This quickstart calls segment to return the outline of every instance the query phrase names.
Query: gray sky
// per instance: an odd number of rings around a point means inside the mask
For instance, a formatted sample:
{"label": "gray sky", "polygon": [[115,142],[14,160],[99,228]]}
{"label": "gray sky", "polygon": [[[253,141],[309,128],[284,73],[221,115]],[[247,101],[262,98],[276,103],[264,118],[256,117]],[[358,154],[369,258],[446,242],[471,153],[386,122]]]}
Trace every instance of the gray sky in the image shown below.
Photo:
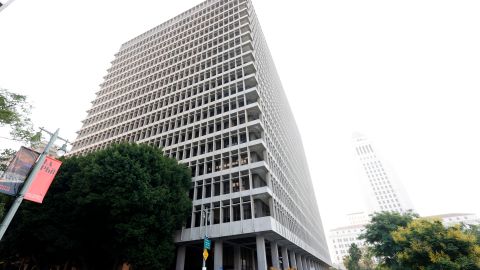
{"label": "gray sky", "polygon": [[[480,69],[480,1],[417,1],[299,0],[295,1],[253,0],[260,21],[302,135],[322,217],[327,229],[342,224],[345,214],[363,209],[358,176],[355,170],[351,136],[356,131],[367,135],[384,158],[393,168],[409,194],[418,213],[425,215],[453,212],[480,212],[478,193],[480,177],[479,79]],[[34,106],[33,119],[36,124],[52,130],[60,126],[62,136],[74,139],[106,71],[122,43],[201,2],[197,0],[167,1],[149,0],[51,1],[18,0],[0,13],[0,87],[26,94]],[[8,141],[0,139],[0,146],[8,145]]]}

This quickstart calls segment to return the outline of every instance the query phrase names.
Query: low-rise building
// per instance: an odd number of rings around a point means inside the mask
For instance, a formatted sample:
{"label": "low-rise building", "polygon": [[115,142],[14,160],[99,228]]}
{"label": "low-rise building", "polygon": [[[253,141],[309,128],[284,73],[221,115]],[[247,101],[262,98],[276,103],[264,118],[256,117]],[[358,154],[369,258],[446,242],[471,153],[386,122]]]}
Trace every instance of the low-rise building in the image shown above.
{"label": "low-rise building", "polygon": [[330,231],[330,244],[331,258],[333,263],[337,268],[342,269],[346,269],[343,265],[343,258],[348,254],[348,250],[353,243],[360,247],[365,246],[364,240],[358,239],[360,235],[365,229],[365,224],[356,224],[358,225],[353,225],[341,227],[336,228]]}

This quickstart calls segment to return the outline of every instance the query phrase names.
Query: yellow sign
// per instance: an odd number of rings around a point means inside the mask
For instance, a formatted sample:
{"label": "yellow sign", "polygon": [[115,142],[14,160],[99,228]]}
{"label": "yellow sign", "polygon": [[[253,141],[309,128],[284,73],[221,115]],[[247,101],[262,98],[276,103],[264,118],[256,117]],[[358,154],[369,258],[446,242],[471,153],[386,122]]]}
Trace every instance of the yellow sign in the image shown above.
{"label": "yellow sign", "polygon": [[204,260],[206,261],[208,257],[209,253],[208,253],[207,249],[204,249],[203,256]]}

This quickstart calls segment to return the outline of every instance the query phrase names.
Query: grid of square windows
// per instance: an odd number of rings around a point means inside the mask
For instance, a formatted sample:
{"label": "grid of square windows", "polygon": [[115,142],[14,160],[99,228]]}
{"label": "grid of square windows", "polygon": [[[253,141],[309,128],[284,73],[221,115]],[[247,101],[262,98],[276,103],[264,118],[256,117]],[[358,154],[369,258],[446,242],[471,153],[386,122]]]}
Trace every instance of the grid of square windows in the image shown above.
{"label": "grid of square windows", "polygon": [[[192,213],[185,223],[186,229],[200,226],[201,211],[207,208],[213,211],[213,224],[220,224],[270,216],[278,222],[281,234],[286,237],[293,234],[310,247],[328,257],[323,230],[300,137],[251,3],[247,0],[210,0],[124,44],[112,64],[85,120],[72,149],[72,154],[84,154],[107,146],[116,142],[133,142],[146,143],[162,148],[165,155],[172,157],[189,166],[192,172],[192,185],[189,195],[193,201]],[[265,192],[258,194],[249,192],[263,187]]]}

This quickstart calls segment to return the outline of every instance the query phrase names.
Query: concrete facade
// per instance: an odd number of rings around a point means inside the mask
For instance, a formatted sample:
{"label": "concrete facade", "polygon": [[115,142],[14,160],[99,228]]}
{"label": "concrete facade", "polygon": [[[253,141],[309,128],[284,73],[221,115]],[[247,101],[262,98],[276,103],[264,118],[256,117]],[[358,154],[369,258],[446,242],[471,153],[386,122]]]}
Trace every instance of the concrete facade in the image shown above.
{"label": "concrete facade", "polygon": [[[150,144],[162,148],[165,154],[189,166],[192,171],[192,187],[189,195],[193,202],[192,212],[183,229],[175,234],[177,246],[176,269],[201,269],[202,240],[207,229],[212,243],[206,269],[253,269],[264,270],[272,266],[279,269],[300,263],[294,256],[301,256],[306,269],[326,269],[330,261],[327,245],[300,136],[251,2],[247,0],[208,0],[131,40],[122,45],[113,62],[74,144],[71,154],[82,154],[104,148],[112,143],[125,141]],[[203,214],[207,209],[211,213],[208,226],[204,226]]]}

